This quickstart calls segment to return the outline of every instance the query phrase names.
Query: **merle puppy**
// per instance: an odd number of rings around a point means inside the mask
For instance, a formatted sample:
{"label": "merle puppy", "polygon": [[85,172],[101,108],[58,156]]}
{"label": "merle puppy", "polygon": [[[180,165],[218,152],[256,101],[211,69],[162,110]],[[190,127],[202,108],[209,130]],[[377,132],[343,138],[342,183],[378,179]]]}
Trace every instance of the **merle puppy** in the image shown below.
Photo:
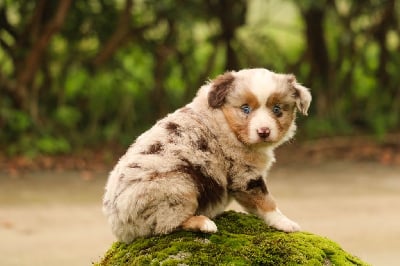
{"label": "merle puppy", "polygon": [[211,219],[222,212],[232,198],[236,199],[246,210],[258,216],[271,226],[283,231],[290,232],[299,230],[299,226],[281,213],[266,186],[267,172],[275,160],[273,151],[278,146],[293,137],[296,129],[295,120],[297,111],[306,115],[311,101],[311,95],[308,89],[298,83],[292,74],[278,74],[265,69],[245,69],[237,72],[226,72],[200,88],[192,102],[159,121],[149,130],[137,138],[109,175],[103,202],[103,209],[115,235],[120,241],[129,242],[139,237],[168,233],[177,229],[192,230],[212,233],[217,231],[217,227]]}

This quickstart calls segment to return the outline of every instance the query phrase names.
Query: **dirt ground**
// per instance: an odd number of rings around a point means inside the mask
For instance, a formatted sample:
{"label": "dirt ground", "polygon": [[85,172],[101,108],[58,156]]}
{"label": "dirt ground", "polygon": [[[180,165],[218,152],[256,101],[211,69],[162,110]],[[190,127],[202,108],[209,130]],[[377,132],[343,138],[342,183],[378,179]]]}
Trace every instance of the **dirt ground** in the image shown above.
{"label": "dirt ground", "polygon": [[[269,175],[268,188],[276,198],[281,210],[288,216],[301,224],[303,230],[326,236],[338,242],[345,249],[360,257],[373,265],[399,265],[400,231],[400,166],[366,162],[333,161],[296,164],[278,161]],[[37,171],[17,176],[0,174],[0,265],[17,266],[34,265],[89,265],[93,262],[98,261],[114,240],[104,217],[101,212],[101,198],[107,172],[98,172],[94,175],[78,171]],[[237,204],[233,203],[229,208],[238,209]]]}

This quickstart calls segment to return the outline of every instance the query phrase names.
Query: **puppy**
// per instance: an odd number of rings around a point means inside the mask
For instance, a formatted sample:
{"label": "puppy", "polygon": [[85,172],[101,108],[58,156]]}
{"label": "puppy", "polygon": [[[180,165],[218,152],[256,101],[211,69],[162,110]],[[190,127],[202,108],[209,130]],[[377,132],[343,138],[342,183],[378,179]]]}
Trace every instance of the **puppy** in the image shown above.
{"label": "puppy", "polygon": [[271,226],[286,232],[299,231],[299,226],[281,213],[266,186],[267,172],[275,160],[273,151],[278,146],[293,137],[296,129],[295,120],[297,111],[306,115],[311,101],[311,95],[308,89],[297,82],[295,76],[288,74],[278,74],[265,69],[247,69],[236,72],[232,71],[219,76],[200,88],[192,102],[159,121],[149,130],[136,139],[109,175],[103,202],[103,210],[118,240],[129,243],[136,238],[168,233],[180,229],[212,233],[218,231],[215,223],[210,219],[223,212],[231,198],[235,199],[249,212],[258,216]]}

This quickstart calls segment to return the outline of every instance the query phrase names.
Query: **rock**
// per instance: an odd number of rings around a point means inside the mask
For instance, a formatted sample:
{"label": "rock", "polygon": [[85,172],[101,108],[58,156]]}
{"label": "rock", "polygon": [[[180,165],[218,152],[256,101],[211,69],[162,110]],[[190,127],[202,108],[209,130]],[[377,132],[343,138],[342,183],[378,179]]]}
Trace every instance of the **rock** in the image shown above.
{"label": "rock", "polygon": [[99,266],[124,265],[341,265],[369,265],[356,257],[343,250],[338,244],[326,238],[305,232],[289,233],[281,232],[269,227],[256,217],[251,215],[229,211],[214,219],[218,227],[218,233],[210,234],[180,231],[167,235],[138,239],[129,244],[118,242],[114,243],[99,263],[95,264]]}

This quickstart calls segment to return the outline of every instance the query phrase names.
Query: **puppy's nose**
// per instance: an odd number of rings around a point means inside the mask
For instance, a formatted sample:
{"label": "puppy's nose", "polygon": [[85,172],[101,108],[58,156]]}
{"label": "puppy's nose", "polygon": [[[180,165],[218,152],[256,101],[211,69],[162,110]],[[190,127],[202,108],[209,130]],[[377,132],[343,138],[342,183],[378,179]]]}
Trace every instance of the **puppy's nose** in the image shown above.
{"label": "puppy's nose", "polygon": [[260,137],[265,139],[265,138],[269,137],[270,133],[270,129],[267,127],[262,127],[258,129],[257,128],[257,133],[259,136]]}

